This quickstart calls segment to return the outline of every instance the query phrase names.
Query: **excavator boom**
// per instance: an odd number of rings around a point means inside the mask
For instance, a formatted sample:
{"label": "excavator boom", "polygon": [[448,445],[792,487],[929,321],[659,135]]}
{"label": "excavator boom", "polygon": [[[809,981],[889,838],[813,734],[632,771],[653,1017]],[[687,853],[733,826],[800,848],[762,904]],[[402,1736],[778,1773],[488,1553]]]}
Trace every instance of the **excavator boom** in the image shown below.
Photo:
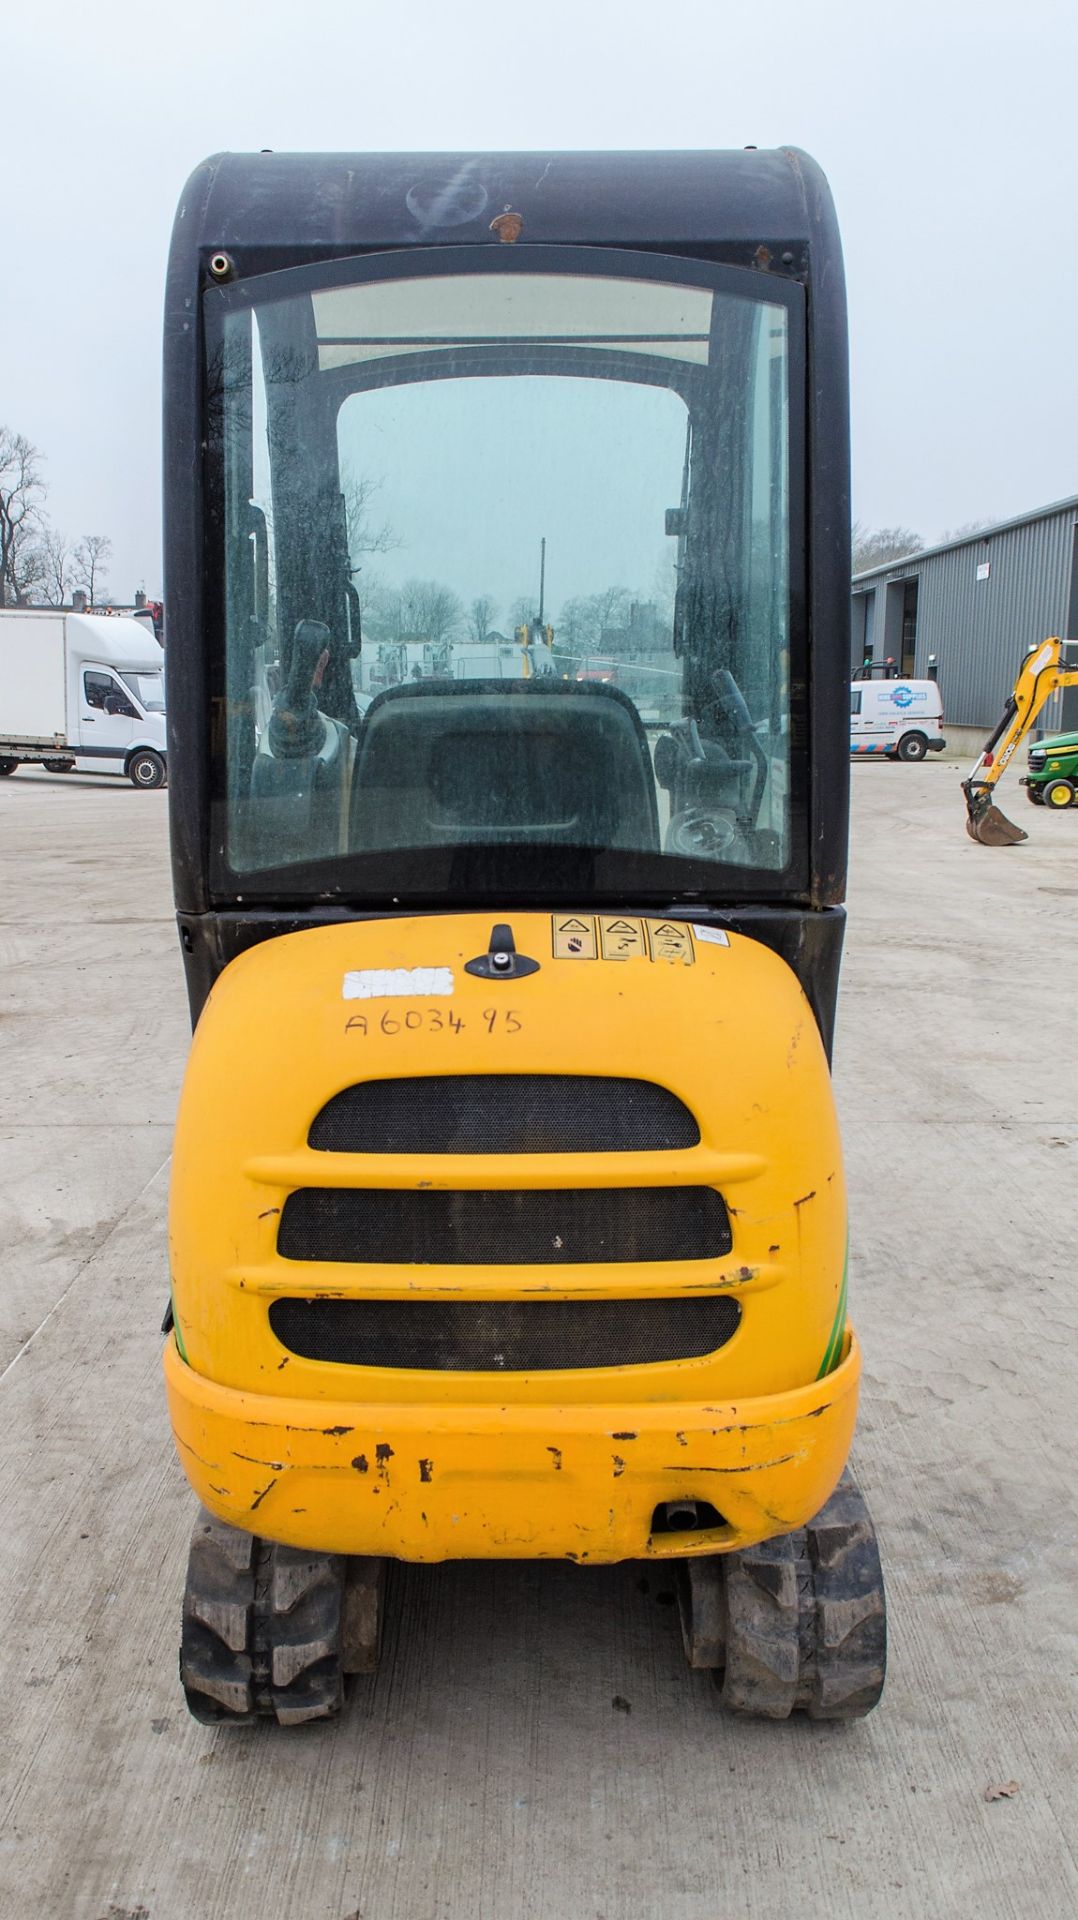
{"label": "excavator boom", "polygon": [[992,801],[994,788],[1047,701],[1057,689],[1078,684],[1078,666],[1064,665],[1064,641],[1053,635],[1027,654],[1000,719],[970,774],[962,783],[967,803],[966,831],[972,839],[985,846],[1015,845],[1029,838],[1026,832],[1012,823]]}

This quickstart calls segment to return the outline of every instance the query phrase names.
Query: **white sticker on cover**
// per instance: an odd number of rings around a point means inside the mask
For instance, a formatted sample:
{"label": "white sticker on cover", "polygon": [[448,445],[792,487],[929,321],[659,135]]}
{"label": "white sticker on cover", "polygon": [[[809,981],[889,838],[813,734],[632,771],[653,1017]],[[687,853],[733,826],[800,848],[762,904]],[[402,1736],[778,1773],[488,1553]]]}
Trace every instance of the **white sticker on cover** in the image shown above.
{"label": "white sticker on cover", "polygon": [[366,969],[346,972],[343,978],[342,997],[346,1000],[365,1000],[396,997],[450,997],[454,991],[454,974],[448,967],[418,967],[411,969]]}
{"label": "white sticker on cover", "polygon": [[728,947],[730,943],[728,934],[723,930],[709,926],[694,924],[692,930],[695,937],[698,941]]}

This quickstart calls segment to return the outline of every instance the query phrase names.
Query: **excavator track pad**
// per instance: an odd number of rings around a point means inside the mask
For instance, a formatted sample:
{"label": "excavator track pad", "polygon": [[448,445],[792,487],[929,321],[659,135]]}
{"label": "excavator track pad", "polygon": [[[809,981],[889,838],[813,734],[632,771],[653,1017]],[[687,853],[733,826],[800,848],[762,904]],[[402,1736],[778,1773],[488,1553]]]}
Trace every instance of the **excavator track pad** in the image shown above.
{"label": "excavator track pad", "polygon": [[686,1560],[681,1569],[680,1609],[685,1650],[691,1666],[713,1669],[726,1709],[762,1718],[784,1719],[798,1709],[811,1719],[840,1721],[862,1718],[876,1706],[883,1689],[886,1664],[886,1622],[884,1588],[875,1531],[866,1503],[850,1471],[845,1471],[834,1493],[809,1526],[732,1553]]}
{"label": "excavator track pad", "polygon": [[316,1553],[279,1545],[231,1527],[201,1509],[192,1534],[183,1610],[180,1673],[190,1713],[204,1724],[245,1724],[267,1716],[286,1726],[336,1717],[342,1709],[344,1674],[375,1670],[380,1635],[381,1561]]}

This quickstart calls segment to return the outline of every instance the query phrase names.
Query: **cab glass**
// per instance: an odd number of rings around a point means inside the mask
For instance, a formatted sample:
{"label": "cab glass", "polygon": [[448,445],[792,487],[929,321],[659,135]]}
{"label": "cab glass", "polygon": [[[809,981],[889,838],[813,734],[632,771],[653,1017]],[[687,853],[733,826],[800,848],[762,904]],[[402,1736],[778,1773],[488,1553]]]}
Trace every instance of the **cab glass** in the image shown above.
{"label": "cab glass", "polygon": [[788,882],[804,855],[803,668],[799,462],[801,288],[748,272],[613,255],[505,262],[486,252],[437,271],[347,268],[275,275],[206,294],[208,454],[213,523],[206,614],[220,635],[214,754],[214,851],[219,885],[241,876],[248,890],[374,898],[529,897],[563,892],[673,897]]}

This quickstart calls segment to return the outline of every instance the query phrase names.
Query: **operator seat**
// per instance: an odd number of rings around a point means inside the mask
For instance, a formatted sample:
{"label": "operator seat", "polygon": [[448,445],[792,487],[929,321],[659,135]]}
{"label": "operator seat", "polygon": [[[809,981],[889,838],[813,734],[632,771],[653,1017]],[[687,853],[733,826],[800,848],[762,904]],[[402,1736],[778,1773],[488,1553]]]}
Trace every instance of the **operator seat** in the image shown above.
{"label": "operator seat", "polygon": [[619,690],[602,683],[584,684],[547,677],[533,681],[485,680],[426,682],[385,689],[370,704],[358,741],[352,787],[350,843],[354,852],[465,844],[549,844],[659,851],[659,827],[648,740],[634,705]]}

